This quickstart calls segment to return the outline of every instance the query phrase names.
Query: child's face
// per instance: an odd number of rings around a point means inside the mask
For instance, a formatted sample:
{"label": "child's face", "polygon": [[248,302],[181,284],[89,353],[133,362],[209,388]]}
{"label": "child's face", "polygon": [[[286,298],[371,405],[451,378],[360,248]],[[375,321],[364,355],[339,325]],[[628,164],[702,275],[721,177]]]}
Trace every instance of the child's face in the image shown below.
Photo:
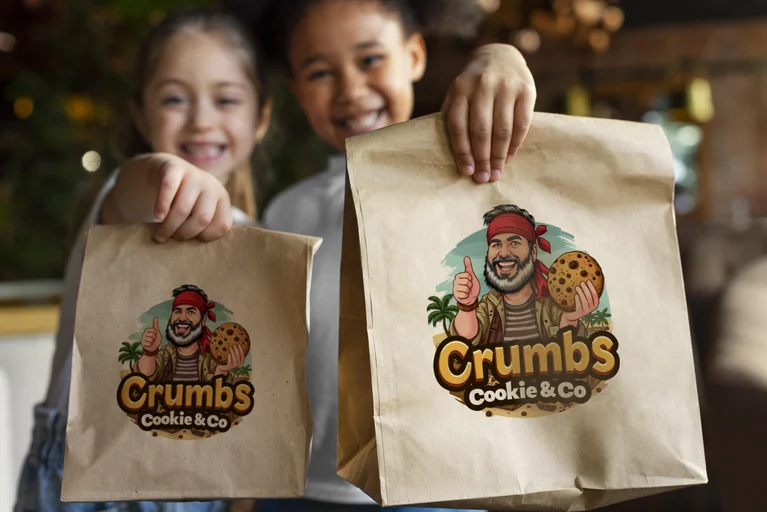
{"label": "child's face", "polygon": [[376,1],[325,0],[314,4],[293,31],[289,52],[293,91],[316,133],[335,148],[344,150],[345,138],[409,120],[413,107],[413,83],[423,77],[426,61],[425,44],[419,33],[406,38],[398,14],[385,9]]}
{"label": "child's face", "polygon": [[156,64],[154,74],[144,90],[143,105],[133,110],[136,124],[153,151],[174,154],[221,179],[228,177],[234,170],[247,163],[254,147],[267,128],[269,115],[257,116],[257,93],[236,52],[219,37],[200,33],[182,33],[170,37]]}

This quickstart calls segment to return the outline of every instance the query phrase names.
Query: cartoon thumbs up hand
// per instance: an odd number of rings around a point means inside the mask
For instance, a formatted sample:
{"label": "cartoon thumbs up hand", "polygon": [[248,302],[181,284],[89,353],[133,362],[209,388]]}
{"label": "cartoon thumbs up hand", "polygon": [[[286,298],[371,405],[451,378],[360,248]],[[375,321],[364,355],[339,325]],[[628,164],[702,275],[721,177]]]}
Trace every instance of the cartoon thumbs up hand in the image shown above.
{"label": "cartoon thumbs up hand", "polygon": [[143,353],[148,356],[155,354],[162,342],[162,337],[160,332],[157,318],[155,317],[153,321],[153,326],[145,330],[142,335],[141,341]]}
{"label": "cartoon thumbs up hand", "polygon": [[455,276],[453,286],[453,294],[457,302],[465,306],[472,306],[476,302],[480,292],[480,285],[477,277],[473,270],[471,259],[465,256],[464,260],[465,270]]}

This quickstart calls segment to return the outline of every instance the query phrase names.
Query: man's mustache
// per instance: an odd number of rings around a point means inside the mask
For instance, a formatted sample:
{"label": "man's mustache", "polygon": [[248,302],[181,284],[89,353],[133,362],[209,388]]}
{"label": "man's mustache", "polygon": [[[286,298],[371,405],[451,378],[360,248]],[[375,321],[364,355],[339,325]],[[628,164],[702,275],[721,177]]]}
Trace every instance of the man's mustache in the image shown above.
{"label": "man's mustache", "polygon": [[498,256],[492,260],[492,264],[495,265],[502,263],[512,262],[517,264],[518,265],[522,264],[519,258],[515,256],[503,257]]}

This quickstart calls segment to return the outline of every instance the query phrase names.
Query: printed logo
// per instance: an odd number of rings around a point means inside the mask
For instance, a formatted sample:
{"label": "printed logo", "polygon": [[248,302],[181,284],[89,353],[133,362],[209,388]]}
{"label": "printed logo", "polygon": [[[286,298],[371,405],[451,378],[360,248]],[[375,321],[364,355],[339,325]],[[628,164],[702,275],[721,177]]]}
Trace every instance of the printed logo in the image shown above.
{"label": "printed logo", "polygon": [[531,214],[515,205],[499,205],[484,215],[485,228],[464,239],[446,257],[442,264],[451,269],[451,276],[436,288],[444,295],[430,297],[427,308],[429,324],[441,325],[443,332],[433,337],[436,347],[433,367],[437,382],[471,410],[485,411],[486,416],[534,417],[557,413],[586,402],[602,391],[619,370],[618,342],[611,332],[611,315],[603,271],[595,258],[573,246],[574,237],[555,227],[536,223]]}
{"label": "printed logo", "polygon": [[[242,326],[231,321],[233,313],[220,303],[210,302],[205,292],[196,286],[187,284],[173,290],[172,299],[155,306],[138,318],[144,328],[131,335],[131,342],[123,342],[118,355],[118,361],[129,367],[121,372],[121,380],[117,392],[117,400],[120,407],[140,428],[153,434],[176,439],[202,439],[228,430],[252,410],[254,389],[250,381],[252,359],[250,353],[250,337]],[[216,327],[217,316],[221,323]]]}

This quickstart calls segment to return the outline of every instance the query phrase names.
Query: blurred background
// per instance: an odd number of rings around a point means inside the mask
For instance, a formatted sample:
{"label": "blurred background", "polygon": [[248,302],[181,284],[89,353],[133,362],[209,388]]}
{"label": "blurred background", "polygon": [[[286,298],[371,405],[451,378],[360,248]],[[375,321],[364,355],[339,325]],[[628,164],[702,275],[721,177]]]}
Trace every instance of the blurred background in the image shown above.
{"label": "blurred background", "polygon": [[[740,269],[767,253],[767,143],[767,0],[463,0],[428,37],[429,63],[426,78],[416,86],[416,116],[438,110],[449,84],[476,46],[493,41],[511,42],[524,53],[537,81],[539,111],[629,120],[661,125],[671,144],[675,162],[677,220],[699,375],[711,484],[636,501],[609,510],[766,510],[760,499],[767,403],[758,388],[718,381],[711,369],[719,345],[728,341],[718,336],[721,298]],[[44,396],[57,321],[60,283],[69,247],[99,185],[118,164],[113,146],[126,122],[129,78],[139,39],[171,9],[215,3],[202,0],[0,0],[0,512],[11,509],[19,467],[28,445],[32,405]],[[259,210],[282,188],[324,167],[327,148],[315,139],[282,83],[277,80],[272,90],[276,103],[275,121],[254,163]],[[287,139],[308,149],[292,152]]]}

